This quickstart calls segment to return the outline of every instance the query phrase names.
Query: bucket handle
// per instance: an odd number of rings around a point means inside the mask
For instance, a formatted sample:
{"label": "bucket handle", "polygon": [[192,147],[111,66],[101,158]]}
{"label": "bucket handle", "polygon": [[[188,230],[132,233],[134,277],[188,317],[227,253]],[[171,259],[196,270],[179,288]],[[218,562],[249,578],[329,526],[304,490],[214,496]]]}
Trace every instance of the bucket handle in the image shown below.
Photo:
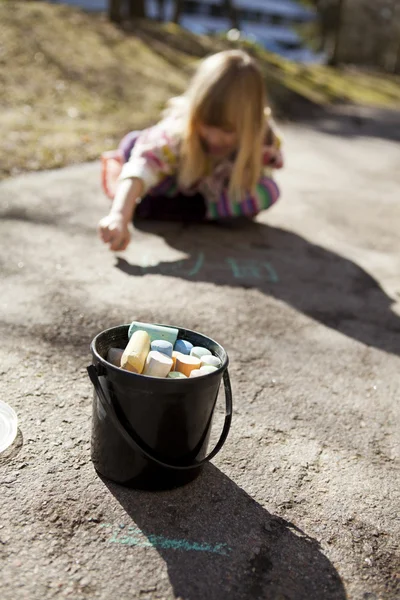
{"label": "bucket handle", "polygon": [[87,366],[88,374],[103,408],[115,427],[130,447],[146,458],[165,468],[179,470],[188,470],[196,468],[203,465],[211,460],[220,451],[226,440],[230,429],[232,417],[232,394],[229,374],[227,369],[223,372],[223,377],[225,393],[225,419],[223,428],[220,437],[213,450],[203,459],[184,466],[164,462],[154,456],[147,450],[143,447],[144,443],[135,432],[129,433],[122,424],[112,404],[105,395],[99,380],[98,372],[94,365]]}

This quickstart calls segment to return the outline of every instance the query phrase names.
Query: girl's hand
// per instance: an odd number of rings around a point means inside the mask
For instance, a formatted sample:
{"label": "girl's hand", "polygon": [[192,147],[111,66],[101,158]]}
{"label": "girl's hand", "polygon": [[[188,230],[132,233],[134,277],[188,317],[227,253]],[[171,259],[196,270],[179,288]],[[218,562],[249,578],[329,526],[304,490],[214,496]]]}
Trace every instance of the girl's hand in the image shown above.
{"label": "girl's hand", "polygon": [[263,151],[262,160],[264,166],[270,166],[276,168],[281,168],[283,165],[282,155],[280,150],[275,146],[272,145],[268,146],[264,145],[262,151]]}
{"label": "girl's hand", "polygon": [[99,234],[103,242],[109,245],[110,250],[115,251],[122,251],[126,249],[129,244],[131,236],[128,228],[128,224],[121,214],[111,213],[100,220],[98,227]]}

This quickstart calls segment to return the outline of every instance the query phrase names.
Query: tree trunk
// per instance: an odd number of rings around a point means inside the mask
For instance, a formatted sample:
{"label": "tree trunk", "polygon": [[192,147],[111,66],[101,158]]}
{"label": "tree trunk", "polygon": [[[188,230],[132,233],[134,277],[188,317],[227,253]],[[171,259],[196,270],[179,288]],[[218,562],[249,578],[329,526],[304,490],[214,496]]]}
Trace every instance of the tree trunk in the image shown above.
{"label": "tree trunk", "polygon": [[175,0],[175,4],[173,17],[172,21],[177,24],[179,24],[181,15],[183,10],[184,1],[182,0]]}
{"label": "tree trunk", "polygon": [[113,22],[118,23],[121,21],[121,0],[109,0],[108,5],[108,14],[109,20]]}
{"label": "tree trunk", "polygon": [[344,12],[345,0],[338,0],[336,25],[334,35],[334,43],[333,52],[330,64],[334,66],[338,65],[339,61],[341,40],[341,37],[344,19],[343,18]]}
{"label": "tree trunk", "polygon": [[222,0],[226,15],[229,19],[231,23],[232,28],[237,29],[239,29],[239,24],[237,12],[232,0]]}
{"label": "tree trunk", "polygon": [[130,19],[141,18],[145,18],[146,14],[145,7],[145,0],[128,0],[128,15]]}
{"label": "tree trunk", "polygon": [[400,42],[397,49],[396,59],[395,61],[394,72],[396,74],[400,74]]}
{"label": "tree trunk", "polygon": [[157,4],[158,12],[157,19],[162,22],[165,21],[165,0],[157,0]]}
{"label": "tree trunk", "polygon": [[318,52],[325,52],[327,47],[328,36],[328,32],[327,30],[325,14],[322,0],[315,0],[313,4],[315,5],[318,30],[319,35]]}

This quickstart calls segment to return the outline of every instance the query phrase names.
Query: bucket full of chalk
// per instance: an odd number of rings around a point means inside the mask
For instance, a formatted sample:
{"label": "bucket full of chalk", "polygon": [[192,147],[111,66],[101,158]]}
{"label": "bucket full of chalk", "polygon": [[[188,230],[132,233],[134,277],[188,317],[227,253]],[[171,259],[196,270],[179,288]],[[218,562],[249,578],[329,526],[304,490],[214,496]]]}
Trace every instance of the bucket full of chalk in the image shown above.
{"label": "bucket full of chalk", "polygon": [[[98,334],[91,343],[92,364],[87,369],[94,388],[92,422],[91,456],[95,469],[106,478],[125,486],[143,489],[166,489],[185,484],[199,474],[204,464],[211,460],[221,449],[229,433],[232,415],[232,396],[228,368],[228,355],[221,345],[203,334],[180,327],[135,322],[107,329]],[[221,381],[223,381],[225,394],[225,419],[219,439],[214,448],[207,453],[211,427]]]}

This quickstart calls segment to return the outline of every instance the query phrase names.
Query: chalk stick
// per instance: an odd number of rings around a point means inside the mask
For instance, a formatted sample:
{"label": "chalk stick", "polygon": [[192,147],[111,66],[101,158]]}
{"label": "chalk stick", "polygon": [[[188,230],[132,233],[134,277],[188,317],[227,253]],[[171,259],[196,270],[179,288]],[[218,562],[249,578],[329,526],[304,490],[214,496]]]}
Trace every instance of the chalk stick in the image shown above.
{"label": "chalk stick", "polygon": [[176,369],[176,361],[177,357],[183,355],[182,353],[175,351],[173,351],[172,354],[173,365],[172,370],[175,371]]}
{"label": "chalk stick", "polygon": [[165,340],[155,340],[151,342],[151,350],[153,351],[157,351],[170,357],[171,359],[173,350],[173,346],[169,341]]}
{"label": "chalk stick", "polygon": [[201,367],[209,365],[219,368],[222,364],[220,359],[216,356],[210,355],[205,355],[201,357]]}
{"label": "chalk stick", "polygon": [[136,373],[142,373],[147,356],[150,350],[150,339],[148,333],[145,331],[135,331],[129,341],[127,346],[124,351],[121,358],[121,367],[129,371]]}
{"label": "chalk stick", "polygon": [[192,345],[188,340],[178,339],[175,344],[174,346],[174,350],[186,355],[190,355],[190,352],[193,347],[193,343]]}
{"label": "chalk stick", "polygon": [[189,378],[193,378],[202,376],[203,375],[200,369],[196,369],[192,370],[189,376]]}
{"label": "chalk stick", "polygon": [[218,370],[217,367],[210,365],[200,366],[200,371],[202,375],[208,374],[214,372]]}
{"label": "chalk stick", "polygon": [[200,359],[205,355],[212,355],[212,353],[207,349],[203,347],[200,347],[196,346],[192,348],[190,352],[190,355],[196,357]]}
{"label": "chalk stick", "polygon": [[128,336],[130,339],[134,332],[138,330],[146,331],[150,338],[150,342],[157,340],[165,340],[170,342],[174,346],[177,339],[178,333],[177,328],[167,327],[151,324],[133,321],[130,326],[128,332]]}
{"label": "chalk stick", "polygon": [[191,371],[196,370],[194,369],[199,369],[201,364],[199,359],[193,356],[184,355],[180,353],[176,358],[175,370],[180,372],[186,375],[186,376],[190,376]]}
{"label": "chalk stick", "polygon": [[157,351],[150,351],[147,357],[144,369],[142,374],[148,376],[165,378],[170,371],[173,363],[172,358],[168,357],[168,356]]}
{"label": "chalk stick", "polygon": [[211,365],[206,365],[208,366],[200,367],[200,369],[194,369],[190,374],[190,378],[195,377],[203,376],[216,371],[217,370],[219,370],[217,368]]}
{"label": "chalk stick", "polygon": [[176,371],[172,371],[168,374],[167,378],[174,379],[185,379],[188,377],[182,373]]}
{"label": "chalk stick", "polygon": [[110,348],[108,351],[106,360],[110,363],[115,366],[120,367],[121,363],[121,358],[124,351],[124,350],[117,348]]}

